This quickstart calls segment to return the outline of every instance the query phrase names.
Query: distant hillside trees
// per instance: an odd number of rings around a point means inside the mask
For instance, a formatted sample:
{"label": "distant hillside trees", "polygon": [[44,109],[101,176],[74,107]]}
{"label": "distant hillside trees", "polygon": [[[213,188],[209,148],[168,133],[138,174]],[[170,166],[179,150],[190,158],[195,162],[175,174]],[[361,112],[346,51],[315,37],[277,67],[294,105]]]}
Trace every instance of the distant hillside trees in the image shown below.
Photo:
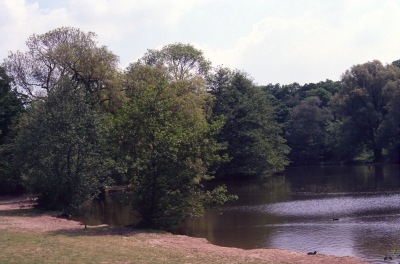
{"label": "distant hillside trees", "polygon": [[337,160],[336,139],[336,133],[339,122],[331,112],[329,105],[332,96],[340,91],[342,83],[338,82],[334,82],[330,80],[317,83],[307,83],[302,86],[297,83],[287,85],[271,84],[260,87],[267,95],[273,106],[276,113],[276,120],[283,126],[284,136],[290,149],[289,157],[291,164],[296,165],[315,164],[328,161]]}
{"label": "distant hillside trees", "polygon": [[333,119],[333,116],[327,107],[321,107],[322,101],[316,96],[312,96],[306,98],[293,108],[286,129],[287,144],[291,147],[291,151],[288,157],[297,164],[311,164],[326,161],[332,158],[333,144],[334,135],[329,132],[329,127]]}
{"label": "distant hillside trees", "polygon": [[[349,162],[364,152],[371,152],[374,157],[374,161],[379,162],[383,161],[385,152],[385,160],[398,161],[399,124],[397,111],[399,106],[398,93],[399,72],[398,61],[394,61],[391,65],[384,65],[378,61],[373,61],[362,64],[355,65],[344,73],[340,82],[333,82],[329,80],[323,82],[300,85],[296,83],[288,85],[273,85],[261,86],[262,90],[267,94],[277,113],[277,121],[284,125],[284,134],[291,151],[289,155],[292,164],[314,164],[322,162],[342,161]],[[318,97],[319,103],[311,106],[311,97]],[[319,134],[319,141],[314,137]]]}

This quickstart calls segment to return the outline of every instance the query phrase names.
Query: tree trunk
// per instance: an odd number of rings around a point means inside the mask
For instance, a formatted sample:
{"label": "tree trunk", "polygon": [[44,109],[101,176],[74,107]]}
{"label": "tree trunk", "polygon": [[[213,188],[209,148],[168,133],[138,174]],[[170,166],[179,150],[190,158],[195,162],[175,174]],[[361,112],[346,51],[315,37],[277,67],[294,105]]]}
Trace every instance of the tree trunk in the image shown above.
{"label": "tree trunk", "polygon": [[375,146],[373,147],[374,157],[374,162],[382,162],[383,157],[382,156],[382,147]]}

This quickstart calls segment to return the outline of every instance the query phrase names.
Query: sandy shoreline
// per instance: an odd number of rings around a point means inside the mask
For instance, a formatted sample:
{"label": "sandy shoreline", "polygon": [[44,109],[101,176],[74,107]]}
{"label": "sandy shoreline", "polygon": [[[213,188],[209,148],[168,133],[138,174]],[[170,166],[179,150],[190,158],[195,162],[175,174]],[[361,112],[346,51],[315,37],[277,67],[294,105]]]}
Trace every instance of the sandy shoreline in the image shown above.
{"label": "sandy shoreline", "polygon": [[0,211],[4,212],[0,216],[0,229],[14,229],[31,230],[35,232],[55,232],[59,233],[76,232],[88,235],[114,235],[126,237],[133,236],[142,237],[141,241],[147,246],[151,247],[155,246],[189,253],[194,252],[207,255],[236,257],[243,260],[257,259],[267,262],[272,261],[276,262],[297,263],[326,263],[337,264],[341,263],[345,264],[352,263],[359,264],[368,262],[352,257],[340,257],[321,255],[308,255],[304,253],[296,252],[291,252],[279,249],[259,249],[247,250],[235,248],[222,247],[210,244],[206,239],[189,237],[180,235],[164,234],[144,233],[139,230],[127,228],[116,228],[105,230],[100,230],[96,227],[88,227],[88,230],[79,222],[62,219],[46,215],[41,215],[33,214],[28,212],[19,216],[8,216],[5,212],[13,210],[24,210],[31,207],[32,204],[27,199],[13,200],[12,197],[0,197]]}

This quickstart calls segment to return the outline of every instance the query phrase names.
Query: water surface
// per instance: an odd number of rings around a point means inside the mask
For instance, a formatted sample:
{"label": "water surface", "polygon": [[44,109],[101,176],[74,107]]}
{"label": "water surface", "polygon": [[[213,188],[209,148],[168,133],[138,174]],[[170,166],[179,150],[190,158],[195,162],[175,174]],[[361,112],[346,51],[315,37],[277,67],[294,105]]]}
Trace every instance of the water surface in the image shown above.
{"label": "water surface", "polygon": [[[216,245],[248,249],[261,248],[277,248],[303,252],[316,251],[321,254],[358,257],[374,263],[384,263],[383,258],[394,248],[400,245],[400,174],[398,165],[382,165],[378,166],[313,166],[288,168],[283,174],[268,178],[245,181],[224,182],[230,192],[238,195],[240,200],[226,204],[219,212],[209,212],[203,217],[180,226],[180,230],[190,236],[207,238],[210,242]],[[97,214],[78,219],[89,224],[107,223],[113,225],[126,225],[134,220],[131,209],[110,196],[106,201],[94,203],[92,210]],[[331,218],[340,218],[335,222]]]}

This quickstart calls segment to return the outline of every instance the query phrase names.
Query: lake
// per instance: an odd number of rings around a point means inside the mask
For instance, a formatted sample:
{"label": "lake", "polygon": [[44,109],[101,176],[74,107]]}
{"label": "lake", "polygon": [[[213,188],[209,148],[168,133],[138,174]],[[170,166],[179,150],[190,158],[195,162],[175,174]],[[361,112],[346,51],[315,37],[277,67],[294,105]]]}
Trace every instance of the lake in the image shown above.
{"label": "lake", "polygon": [[[278,248],[301,252],[316,251],[320,254],[358,257],[373,263],[387,263],[382,260],[391,250],[400,245],[400,170],[398,165],[378,165],[364,166],[319,166],[289,167],[282,174],[271,177],[244,181],[232,181],[222,182],[228,186],[228,192],[239,195],[239,200],[227,204],[218,212],[207,212],[204,217],[178,226],[181,232],[190,236],[207,238],[212,244],[223,246],[248,249],[263,248]],[[108,195],[105,201],[96,200],[85,208],[86,215],[78,216],[73,219],[92,225],[100,224],[121,225],[129,224],[134,218],[129,207],[120,202],[121,194]],[[333,221],[333,217],[340,220]]]}

